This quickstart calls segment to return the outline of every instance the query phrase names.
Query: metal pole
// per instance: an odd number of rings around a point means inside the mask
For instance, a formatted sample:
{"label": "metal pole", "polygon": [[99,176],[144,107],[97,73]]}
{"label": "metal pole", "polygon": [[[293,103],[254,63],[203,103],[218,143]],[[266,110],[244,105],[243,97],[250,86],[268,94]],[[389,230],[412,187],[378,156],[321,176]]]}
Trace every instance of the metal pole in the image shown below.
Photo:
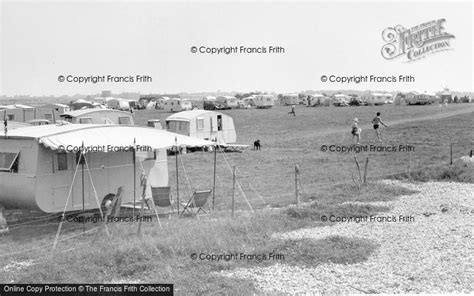
{"label": "metal pole", "polygon": [[213,189],[212,204],[213,212],[215,208],[215,199],[216,181],[216,168],[217,150],[217,144],[214,148],[214,166],[213,183]]}
{"label": "metal pole", "polygon": [[179,199],[179,176],[178,167],[179,169],[178,162],[178,154],[179,152],[177,142],[177,137],[175,137],[176,149],[175,147],[176,163],[176,181],[177,199],[177,211],[179,216],[179,204],[180,206]]}
{"label": "metal pole", "polygon": [[235,166],[233,168],[233,181],[232,198],[232,210],[231,215],[232,219],[234,217],[235,205],[235,185],[236,181]]}

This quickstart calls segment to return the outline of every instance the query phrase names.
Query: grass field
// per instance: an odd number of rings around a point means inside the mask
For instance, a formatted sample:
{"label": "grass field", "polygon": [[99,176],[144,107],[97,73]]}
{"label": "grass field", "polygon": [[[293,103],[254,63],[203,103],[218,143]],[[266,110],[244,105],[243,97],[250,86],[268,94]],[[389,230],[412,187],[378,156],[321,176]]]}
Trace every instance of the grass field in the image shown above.
{"label": "grass field", "polygon": [[[361,164],[366,155],[370,157],[368,170],[369,184],[358,189],[352,181],[351,172],[355,173],[354,154],[340,154],[320,151],[320,145],[347,144],[351,142],[349,128],[351,119],[358,116],[363,128],[363,145],[370,133],[364,123],[369,122],[377,110],[381,110],[383,119],[390,127],[383,132],[387,140],[382,145],[412,143],[416,149],[411,155],[412,171],[429,165],[439,165],[435,174],[432,169],[425,169],[423,178],[445,179],[459,181],[458,176],[466,173],[462,167],[449,167],[449,142],[455,142],[454,158],[464,155],[473,147],[473,113],[441,119],[401,123],[404,118],[416,118],[460,110],[467,106],[455,105],[445,109],[432,106],[397,106],[338,108],[297,108],[297,117],[290,117],[283,106],[268,110],[226,110],[234,119],[237,129],[239,143],[249,144],[258,138],[262,140],[262,151],[226,154],[230,161],[238,167],[240,174],[238,179],[252,206],[263,210],[248,211],[248,206],[240,192],[236,192],[237,208],[234,220],[230,218],[231,174],[222,153],[218,153],[217,208],[222,210],[203,218],[162,219],[162,230],[155,222],[143,224],[143,236],[137,236],[137,225],[122,223],[109,226],[113,236],[109,238],[102,232],[97,236],[92,232],[81,237],[82,226],[71,223],[65,225],[57,250],[53,253],[51,249],[58,223],[54,221],[45,221],[51,224],[14,229],[9,234],[0,237],[0,283],[85,283],[174,283],[176,294],[231,294],[246,295],[258,292],[251,281],[234,279],[221,276],[221,272],[241,267],[264,266],[279,263],[301,266],[313,266],[330,262],[347,265],[366,261],[378,248],[378,244],[368,240],[334,236],[321,240],[281,240],[273,238],[274,234],[307,227],[332,226],[320,221],[323,214],[350,217],[386,212],[389,207],[354,203],[359,202],[390,201],[416,192],[400,187],[378,183],[373,180],[383,175],[407,172],[409,155],[405,153],[357,153]],[[199,152],[181,156],[191,185],[185,179],[184,169],[180,168],[181,196],[193,189],[212,188],[212,166],[213,154]],[[259,254],[283,254],[285,258],[277,260],[223,260],[191,259],[191,254],[218,255],[234,253]],[[302,199],[309,202],[298,207],[288,205],[294,202],[294,167],[297,163],[300,167],[302,186]],[[170,114],[145,111],[136,113],[137,121],[143,123],[148,118],[164,118]],[[175,186],[175,157],[169,157],[170,185]],[[87,224],[86,228],[91,229],[98,224]]]}
{"label": "grass field", "polygon": [[[362,239],[354,239],[335,236],[319,241],[284,241],[272,238],[274,233],[308,227],[331,226],[320,221],[320,215],[358,216],[375,214],[389,209],[385,207],[359,206],[349,206],[342,203],[349,200],[391,200],[403,195],[415,193],[400,187],[374,184],[363,188],[358,194],[353,194],[353,185],[334,193],[326,191],[324,200],[314,196],[316,202],[307,207],[294,207],[254,212],[238,211],[234,219],[222,212],[215,212],[209,217],[202,218],[162,219],[163,229],[159,228],[156,222],[143,224],[143,237],[137,236],[137,225],[125,224],[108,225],[113,237],[108,239],[102,231],[97,237],[93,234],[61,241],[54,253],[50,251],[58,223],[43,227],[24,228],[2,238],[0,261],[0,282],[30,283],[34,282],[55,283],[67,282],[78,283],[140,282],[147,283],[174,283],[178,295],[198,294],[230,294],[247,295],[256,291],[252,282],[244,280],[235,280],[220,276],[220,272],[240,267],[263,266],[280,263],[302,266],[311,266],[332,262],[340,264],[352,264],[365,261],[378,247],[376,243]],[[206,255],[236,254],[259,256],[279,253],[285,257],[272,260],[243,259],[239,260],[205,260]],[[62,234],[61,239],[81,234],[80,226],[68,224]],[[46,247],[6,257],[1,255],[22,249],[48,245]],[[193,253],[203,257],[194,260],[190,258]],[[86,225],[89,230],[97,225]],[[40,230],[44,235],[38,236]]]}
{"label": "grass field", "polygon": [[[369,157],[368,176],[372,178],[408,171],[409,167],[413,171],[427,166],[450,163],[450,143],[453,142],[453,159],[468,154],[469,150],[474,148],[473,118],[474,104],[459,104],[441,108],[435,105],[423,106],[396,106],[392,105],[361,107],[350,107],[310,108],[298,106],[296,117],[288,115],[288,107],[278,106],[268,110],[228,110],[223,112],[233,117],[237,132],[237,143],[251,145],[256,138],[262,141],[262,151],[249,150],[243,153],[227,153],[228,162],[222,153],[218,154],[216,205],[229,208],[232,191],[232,179],[231,166],[236,165],[238,179],[247,198],[255,208],[265,204],[287,204],[294,201],[295,191],[295,165],[299,166],[301,179],[303,198],[318,192],[320,187],[342,182],[352,182],[352,174],[358,175],[354,159],[356,155],[363,167],[364,158]],[[188,176],[188,183],[180,162],[180,188],[184,191],[179,195],[184,196],[194,189],[212,189],[213,155],[210,153],[195,153],[182,156],[182,160]],[[414,147],[414,152],[387,152],[333,153],[320,151],[322,145],[343,145],[347,146],[351,144],[350,125],[354,117],[358,117],[362,128],[362,145],[389,146],[410,145]],[[382,112],[382,118],[390,127],[383,130],[384,143],[380,144],[373,142],[373,132],[370,122],[377,111]],[[148,118],[159,118],[163,122],[169,113],[148,110],[138,112],[136,116],[138,124],[144,124]],[[448,118],[419,121],[411,121],[421,118],[437,116],[466,109],[468,106],[473,112]],[[250,209],[240,190],[236,190],[237,208]],[[175,189],[175,158],[169,158],[170,183]]]}

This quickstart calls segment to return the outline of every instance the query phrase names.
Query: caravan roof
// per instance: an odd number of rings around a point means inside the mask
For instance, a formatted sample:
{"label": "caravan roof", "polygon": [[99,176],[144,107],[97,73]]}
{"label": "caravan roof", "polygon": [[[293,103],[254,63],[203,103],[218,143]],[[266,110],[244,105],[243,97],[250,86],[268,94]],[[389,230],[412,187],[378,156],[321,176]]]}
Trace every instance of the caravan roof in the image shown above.
{"label": "caravan roof", "polygon": [[188,121],[198,116],[208,113],[212,112],[207,110],[196,109],[196,110],[183,111],[172,115],[166,118],[166,120],[175,120]]}
{"label": "caravan roof", "polygon": [[27,109],[34,109],[34,107],[26,105],[20,104],[14,104],[13,106],[14,108]]}
{"label": "caravan roof", "polygon": [[383,94],[385,93],[372,93],[372,96],[377,97],[393,96],[391,94],[387,93]]}
{"label": "caravan roof", "polygon": [[63,117],[64,116],[76,117],[91,113],[100,112],[105,112],[103,111],[119,113],[130,114],[129,112],[122,111],[111,109],[91,108],[87,109],[83,109],[72,111],[66,112],[60,115],[61,116]]}
{"label": "caravan roof", "polygon": [[[70,146],[79,147],[83,146],[106,147],[128,147],[132,145],[148,146],[154,149],[170,148],[176,145],[194,147],[212,146],[216,144],[210,141],[198,139],[148,127],[144,127],[117,125],[87,124],[78,125],[72,124],[70,125],[46,125],[26,127],[8,131],[7,138],[16,138],[33,139],[47,147],[56,150],[62,147]],[[4,136],[3,130],[0,136]]]}

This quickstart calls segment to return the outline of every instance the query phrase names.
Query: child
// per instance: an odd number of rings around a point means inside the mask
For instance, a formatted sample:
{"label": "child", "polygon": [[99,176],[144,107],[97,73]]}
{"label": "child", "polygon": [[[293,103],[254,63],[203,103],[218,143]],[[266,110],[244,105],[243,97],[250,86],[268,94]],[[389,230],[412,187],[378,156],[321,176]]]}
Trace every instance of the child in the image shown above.
{"label": "child", "polygon": [[295,110],[295,106],[293,103],[291,106],[291,111],[287,114],[293,114],[293,116],[296,116]]}
{"label": "child", "polygon": [[379,142],[382,142],[381,133],[379,128],[381,123],[383,125],[386,127],[388,126],[382,121],[382,120],[380,116],[381,114],[382,113],[378,112],[377,111],[376,116],[372,121],[375,132],[376,137]]}
{"label": "child", "polygon": [[358,125],[358,118],[354,118],[352,126],[351,125],[352,130],[351,132],[353,136],[353,140],[355,136],[357,140],[356,144],[360,144],[361,129]]}

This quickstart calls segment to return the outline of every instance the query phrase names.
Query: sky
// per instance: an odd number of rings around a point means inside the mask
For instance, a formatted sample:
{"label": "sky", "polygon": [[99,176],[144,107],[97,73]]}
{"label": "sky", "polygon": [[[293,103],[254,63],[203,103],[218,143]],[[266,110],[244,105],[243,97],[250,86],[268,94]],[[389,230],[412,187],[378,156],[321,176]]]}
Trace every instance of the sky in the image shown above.
{"label": "sky", "polygon": [[[439,91],[446,87],[458,91],[473,91],[473,2],[342,2],[338,1],[298,2],[128,2],[124,1],[116,2],[48,2],[44,1],[14,2],[0,0],[0,57],[0,95],[58,95],[95,94],[107,89],[115,93],[127,92],[158,93],[236,91],[259,91],[296,92],[304,90],[332,90],[345,89],[391,91]],[[386,60],[381,55],[383,29],[400,25],[407,28],[438,19],[445,19],[444,30],[456,37],[449,40],[450,50],[429,54],[425,58],[408,63],[402,58]],[[351,83],[321,82],[321,75],[332,76],[393,76],[406,75],[413,76],[415,81],[406,83],[394,82]],[[191,53],[192,46],[198,48],[243,47],[283,47],[284,53],[247,53],[219,54]],[[60,75],[68,79],[93,76],[134,77],[134,82],[111,82],[85,83],[58,81]],[[152,81],[136,82],[136,75],[150,76]]]}

